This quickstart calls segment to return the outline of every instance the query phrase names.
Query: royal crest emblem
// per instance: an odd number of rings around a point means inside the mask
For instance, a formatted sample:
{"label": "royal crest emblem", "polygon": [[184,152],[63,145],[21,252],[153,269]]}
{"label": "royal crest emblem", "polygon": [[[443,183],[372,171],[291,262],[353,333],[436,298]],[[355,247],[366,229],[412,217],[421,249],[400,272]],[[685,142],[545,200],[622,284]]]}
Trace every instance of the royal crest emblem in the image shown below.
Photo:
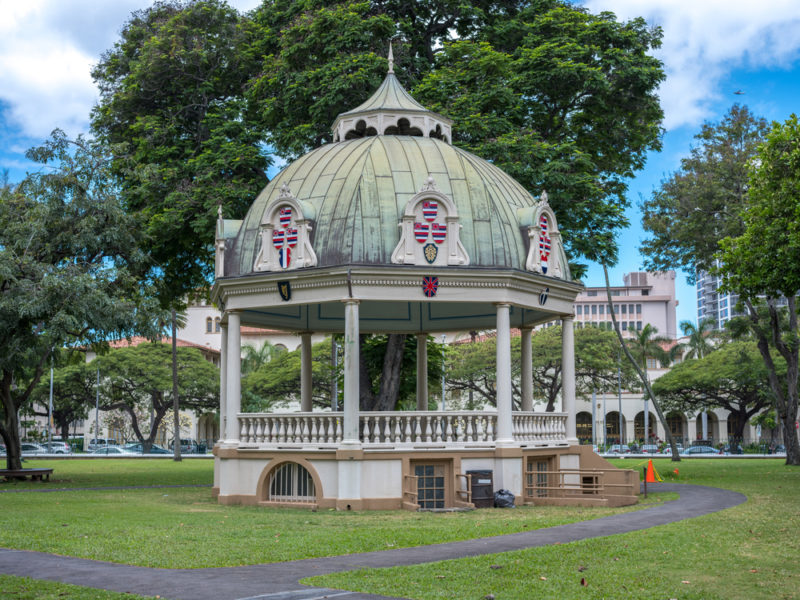
{"label": "royal crest emblem", "polygon": [[446,238],[447,234],[447,224],[432,223],[432,236],[434,241],[438,244],[443,243]]}
{"label": "royal crest emblem", "polygon": [[424,219],[430,222],[434,220],[437,216],[438,212],[438,203],[434,201],[424,201],[423,204],[423,215]]}
{"label": "royal crest emblem", "polygon": [[420,243],[424,243],[427,241],[430,228],[429,224],[418,223],[418,222],[414,224],[414,233],[416,241]]}
{"label": "royal crest emblem", "polygon": [[423,248],[423,254],[426,261],[430,264],[434,263],[438,255],[438,249],[436,245],[432,243],[427,243]]}
{"label": "royal crest emblem", "polygon": [[426,297],[430,298],[435,296],[437,292],[438,288],[438,277],[432,276],[424,276],[423,279],[422,286],[423,292]]}
{"label": "royal crest emblem", "polygon": [[539,246],[540,260],[542,271],[542,273],[546,274],[548,269],[548,261],[551,249],[551,240],[548,235],[548,220],[546,215],[542,215],[540,219],[540,225],[541,231],[539,239]]}
{"label": "royal crest emblem", "polygon": [[292,218],[292,211],[291,207],[285,207],[280,209],[279,218],[280,225],[285,228],[289,226],[291,222]]}
{"label": "royal crest emblem", "polygon": [[272,238],[274,247],[279,250],[283,247],[284,242],[285,238],[285,232],[282,230],[274,230]]}
{"label": "royal crest emblem", "polygon": [[286,240],[287,244],[290,248],[294,248],[296,246],[298,239],[298,229],[286,229]]}
{"label": "royal crest emblem", "polygon": [[283,301],[289,301],[291,298],[291,289],[289,281],[279,281],[277,284],[280,296]]}

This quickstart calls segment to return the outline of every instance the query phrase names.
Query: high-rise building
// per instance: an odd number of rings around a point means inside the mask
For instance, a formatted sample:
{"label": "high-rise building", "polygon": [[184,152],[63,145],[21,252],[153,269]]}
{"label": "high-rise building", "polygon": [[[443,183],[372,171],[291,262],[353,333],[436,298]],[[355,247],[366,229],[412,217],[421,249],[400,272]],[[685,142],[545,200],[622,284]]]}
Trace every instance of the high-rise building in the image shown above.
{"label": "high-rise building", "polygon": [[722,292],[719,290],[721,283],[720,277],[708,271],[696,270],[697,309],[697,322],[708,320],[712,321],[714,329],[723,330],[725,322],[736,315],[735,308],[739,297],[735,294]]}

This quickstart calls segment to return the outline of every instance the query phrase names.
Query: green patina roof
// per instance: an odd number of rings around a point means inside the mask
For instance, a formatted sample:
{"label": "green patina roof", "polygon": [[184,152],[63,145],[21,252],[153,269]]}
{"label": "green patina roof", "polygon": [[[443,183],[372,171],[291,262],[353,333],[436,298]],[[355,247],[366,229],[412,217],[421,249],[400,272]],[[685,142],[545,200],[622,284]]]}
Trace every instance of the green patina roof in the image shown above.
{"label": "green patina roof", "polygon": [[390,73],[386,77],[380,86],[370,98],[358,107],[349,111],[340,114],[340,117],[347,116],[368,111],[384,110],[391,111],[420,111],[429,112],[426,108],[417,102],[401,85],[394,74]]}
{"label": "green patina roof", "polygon": [[232,275],[252,272],[259,246],[258,233],[261,220],[267,205],[278,197],[282,186],[286,184],[295,198],[315,211],[311,240],[320,267],[353,264],[391,265],[391,255],[400,238],[399,224],[407,202],[418,192],[429,176],[433,177],[440,191],[453,199],[458,210],[462,242],[470,259],[470,266],[524,269],[526,253],[525,238],[517,217],[517,209],[532,206],[537,202],[519,183],[490,163],[470,153],[433,138],[382,135],[330,144],[311,151],[288,166],[261,192],[252,205],[237,237],[226,273]]}

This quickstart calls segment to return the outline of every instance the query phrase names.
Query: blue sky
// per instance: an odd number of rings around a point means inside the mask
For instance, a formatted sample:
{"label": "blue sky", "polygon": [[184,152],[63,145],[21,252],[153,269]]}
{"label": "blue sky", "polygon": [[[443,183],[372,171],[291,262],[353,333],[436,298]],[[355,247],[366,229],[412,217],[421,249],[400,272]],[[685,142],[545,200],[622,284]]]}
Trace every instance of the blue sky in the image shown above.
{"label": "blue sky", "polygon": [[[692,144],[692,138],[704,121],[717,121],[735,101],[749,106],[754,113],[770,120],[785,120],[793,112],[800,112],[800,0],[584,0],[591,12],[612,11],[623,21],[639,16],[664,29],[663,47],[655,53],[664,63],[668,78],[659,91],[665,113],[663,151],[649,156],[646,168],[630,182],[631,227],[620,233],[621,263],[610,272],[612,285],[621,284],[623,273],[641,269],[642,261],[638,248],[643,237],[637,204],[678,166]],[[0,171],[8,169],[11,181],[18,181],[32,165],[24,158],[24,150],[43,141],[56,126],[73,135],[87,131],[89,113],[97,97],[89,72],[101,53],[111,47],[131,12],[151,5],[148,0],[0,0]],[[678,273],[678,320],[696,320],[695,293],[683,274]],[[592,265],[586,285],[602,285],[602,269]],[[229,3],[242,11],[257,6],[259,0],[235,0]]]}

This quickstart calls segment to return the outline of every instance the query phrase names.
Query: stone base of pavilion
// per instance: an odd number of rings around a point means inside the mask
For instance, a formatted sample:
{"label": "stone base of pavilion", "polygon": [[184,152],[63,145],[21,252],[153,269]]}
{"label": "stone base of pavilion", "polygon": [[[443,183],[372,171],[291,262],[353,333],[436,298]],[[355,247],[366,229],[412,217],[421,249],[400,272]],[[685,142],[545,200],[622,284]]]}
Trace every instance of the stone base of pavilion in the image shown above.
{"label": "stone base of pavilion", "polygon": [[636,503],[639,489],[638,472],[618,469],[586,447],[566,438],[567,414],[514,412],[512,440],[496,440],[496,412],[403,412],[360,413],[358,442],[342,440],[342,413],[239,414],[240,439],[215,445],[214,493],[220,503],[347,510],[452,509],[486,506],[496,490],[505,489],[515,494],[517,504],[547,505],[622,506]]}

